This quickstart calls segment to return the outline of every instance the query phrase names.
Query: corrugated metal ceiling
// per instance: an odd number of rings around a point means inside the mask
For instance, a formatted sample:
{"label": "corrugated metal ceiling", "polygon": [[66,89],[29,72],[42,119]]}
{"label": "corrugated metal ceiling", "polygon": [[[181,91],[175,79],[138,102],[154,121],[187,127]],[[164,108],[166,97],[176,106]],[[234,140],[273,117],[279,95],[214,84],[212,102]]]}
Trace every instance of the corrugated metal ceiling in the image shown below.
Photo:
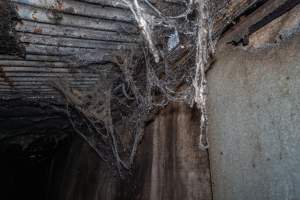
{"label": "corrugated metal ceiling", "polygon": [[70,63],[74,63],[78,60],[86,59],[108,61],[111,55],[114,51],[118,52],[137,47],[139,39],[138,30],[134,23],[134,19],[129,10],[120,6],[113,6],[115,1],[109,0],[12,0],[12,1],[21,20],[16,27],[16,31],[21,43],[26,49],[25,58],[16,56],[0,55],[0,92],[2,97],[9,97],[20,94],[30,96],[56,95],[56,91],[48,84],[53,80],[60,77],[70,80],[71,86],[78,89],[86,89],[97,83],[97,75],[87,71],[79,74]]}

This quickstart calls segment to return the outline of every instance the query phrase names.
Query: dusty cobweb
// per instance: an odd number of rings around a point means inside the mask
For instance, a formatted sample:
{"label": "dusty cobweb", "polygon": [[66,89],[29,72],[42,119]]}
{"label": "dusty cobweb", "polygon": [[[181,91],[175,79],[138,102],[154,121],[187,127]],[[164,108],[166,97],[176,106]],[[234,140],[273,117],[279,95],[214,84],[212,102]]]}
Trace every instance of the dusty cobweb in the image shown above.
{"label": "dusty cobweb", "polygon": [[[140,143],[143,137],[143,128],[145,123],[153,117],[157,111],[172,102],[185,102],[193,107],[195,103],[201,113],[201,122],[199,142],[199,147],[204,150],[208,148],[207,133],[207,123],[208,119],[206,107],[208,91],[205,70],[214,52],[214,42],[212,38],[212,22],[208,0],[187,0],[185,5],[174,9],[170,12],[166,7],[160,10],[163,5],[155,5],[147,0],[119,0],[115,3],[129,8],[133,14],[143,39],[139,47],[125,50],[120,53],[113,53],[111,62],[103,63],[91,63],[83,57],[77,58],[73,64],[78,66],[78,72],[89,70],[98,75],[98,82],[89,91],[81,91],[73,89],[66,80],[62,79],[55,82],[54,86],[64,97],[66,104],[66,112],[75,131],[93,148],[100,158],[115,167],[119,175],[123,177],[130,172]],[[169,16],[165,13],[176,13]]]}

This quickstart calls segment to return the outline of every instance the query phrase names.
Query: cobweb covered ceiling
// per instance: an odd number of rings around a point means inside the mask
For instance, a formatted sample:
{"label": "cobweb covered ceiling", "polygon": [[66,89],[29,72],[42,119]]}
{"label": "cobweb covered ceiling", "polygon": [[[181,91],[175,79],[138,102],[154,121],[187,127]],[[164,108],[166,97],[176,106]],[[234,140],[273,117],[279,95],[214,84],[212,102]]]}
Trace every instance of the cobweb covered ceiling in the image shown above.
{"label": "cobweb covered ceiling", "polygon": [[113,6],[113,2],[104,0],[96,1],[88,0],[84,1],[74,0],[16,0],[7,3],[9,8],[15,13],[18,18],[14,18],[14,26],[15,31],[13,36],[17,38],[20,51],[17,55],[0,54],[0,92],[2,97],[7,96],[23,95],[28,96],[47,96],[56,95],[56,91],[48,84],[55,78],[63,77],[69,80],[73,87],[82,90],[84,90],[96,83],[98,76],[91,72],[82,70],[84,72],[79,76],[72,76],[77,73],[76,68],[76,64],[85,60],[96,63],[111,61],[111,56],[112,52],[120,52],[125,51],[130,48],[136,48],[140,39],[137,26],[135,25],[133,17],[129,10],[121,6]]}
{"label": "cobweb covered ceiling", "polygon": [[138,146],[143,136],[143,126],[156,112],[171,102],[184,102],[192,106],[196,105],[201,112],[199,147],[205,151],[209,146],[206,133],[208,117],[206,107],[208,90],[205,72],[213,61],[214,48],[218,38],[234,17],[239,15],[257,1],[224,1],[192,0],[180,1],[120,0],[113,1],[99,0],[13,0],[8,5],[14,14],[13,28],[10,32],[18,45],[17,52],[0,56],[0,93],[7,98],[22,96],[34,98],[61,98],[65,108],[52,106],[68,118],[73,129],[77,133],[94,149],[101,159],[113,165],[121,177],[128,172],[132,166]]}
{"label": "cobweb covered ceiling", "polygon": [[[139,28],[134,16],[128,7],[120,4],[118,0],[12,0],[2,2],[2,9],[10,10],[10,14],[4,14],[1,18],[3,22],[5,21],[10,24],[11,28],[10,32],[11,36],[4,39],[9,40],[14,39],[15,43],[9,43],[10,49],[17,49],[17,53],[8,55],[2,52],[0,55],[0,89],[1,97],[9,98],[17,96],[38,97],[57,97],[57,91],[52,87],[50,83],[61,77],[69,80],[72,87],[79,90],[86,90],[97,83],[98,75],[81,67],[80,74],[77,69],[84,64],[88,63],[90,64],[112,62],[112,54],[119,54],[137,48],[141,45],[141,38]],[[235,12],[230,15],[236,15],[244,9],[238,7],[242,5],[247,7],[257,1],[254,0],[245,2],[233,1],[216,0],[212,2],[214,10],[218,10],[218,16],[215,17],[217,26],[221,29],[225,18],[231,16],[228,15],[229,9]],[[154,1],[150,1],[150,3],[161,8],[165,15],[176,15],[185,9],[185,2],[176,0]],[[174,43],[169,45],[176,45],[176,32],[172,32],[168,35],[173,38]]]}

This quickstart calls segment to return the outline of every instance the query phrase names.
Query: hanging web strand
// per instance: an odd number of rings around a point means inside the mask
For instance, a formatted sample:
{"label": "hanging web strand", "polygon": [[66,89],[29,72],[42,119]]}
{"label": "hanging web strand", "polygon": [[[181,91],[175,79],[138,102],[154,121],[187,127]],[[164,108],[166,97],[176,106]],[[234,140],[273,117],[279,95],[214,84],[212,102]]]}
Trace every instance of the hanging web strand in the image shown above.
{"label": "hanging web strand", "polygon": [[144,9],[141,7],[138,1],[139,0],[120,0],[122,4],[130,9],[133,14],[136,21],[138,25],[145,40],[148,44],[148,46],[153,56],[156,63],[158,63],[160,60],[159,52],[155,45],[153,41],[152,35],[152,31],[150,26],[151,22],[146,21],[148,20],[144,13],[145,13]]}
{"label": "hanging web strand", "polygon": [[196,62],[196,70],[194,79],[193,83],[194,91],[194,102],[196,103],[197,107],[201,111],[201,115],[199,145],[200,149],[208,149],[209,145],[207,135],[207,127],[208,117],[207,108],[208,88],[207,81],[205,73],[205,69],[208,64],[208,60],[210,55],[210,51],[212,51],[211,36],[211,31],[209,10],[208,6],[210,1],[206,0],[197,0],[198,12],[199,12],[198,21],[197,45]]}

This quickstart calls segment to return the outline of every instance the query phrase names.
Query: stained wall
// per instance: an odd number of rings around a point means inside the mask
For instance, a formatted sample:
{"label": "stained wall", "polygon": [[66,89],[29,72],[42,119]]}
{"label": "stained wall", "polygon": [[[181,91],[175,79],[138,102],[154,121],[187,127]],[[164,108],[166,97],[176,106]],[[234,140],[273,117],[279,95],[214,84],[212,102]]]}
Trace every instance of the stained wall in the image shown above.
{"label": "stained wall", "polygon": [[[277,44],[267,45],[259,49],[243,47],[232,47],[228,45],[226,49],[219,51],[217,55],[217,61],[208,74],[208,81],[210,90],[209,99],[209,134],[211,146],[210,152],[214,200],[283,200],[295,200],[300,199],[300,115],[300,37],[299,33]],[[278,23],[283,25],[282,21]]]}
{"label": "stained wall", "polygon": [[64,200],[111,200],[115,199],[142,200],[179,200],[186,199],[209,200],[212,198],[208,155],[207,151],[201,151],[198,147],[199,123],[199,112],[181,104],[173,104],[162,110],[154,120],[148,124],[145,130],[143,142],[140,144],[140,148],[132,171],[132,175],[121,181],[117,174],[111,171],[107,164],[102,162],[98,156],[92,151],[90,147],[79,138],[75,139],[71,148],[66,157],[59,157],[53,161],[53,171],[50,177],[54,177],[50,182],[52,190],[48,192],[50,193],[49,199]]}

